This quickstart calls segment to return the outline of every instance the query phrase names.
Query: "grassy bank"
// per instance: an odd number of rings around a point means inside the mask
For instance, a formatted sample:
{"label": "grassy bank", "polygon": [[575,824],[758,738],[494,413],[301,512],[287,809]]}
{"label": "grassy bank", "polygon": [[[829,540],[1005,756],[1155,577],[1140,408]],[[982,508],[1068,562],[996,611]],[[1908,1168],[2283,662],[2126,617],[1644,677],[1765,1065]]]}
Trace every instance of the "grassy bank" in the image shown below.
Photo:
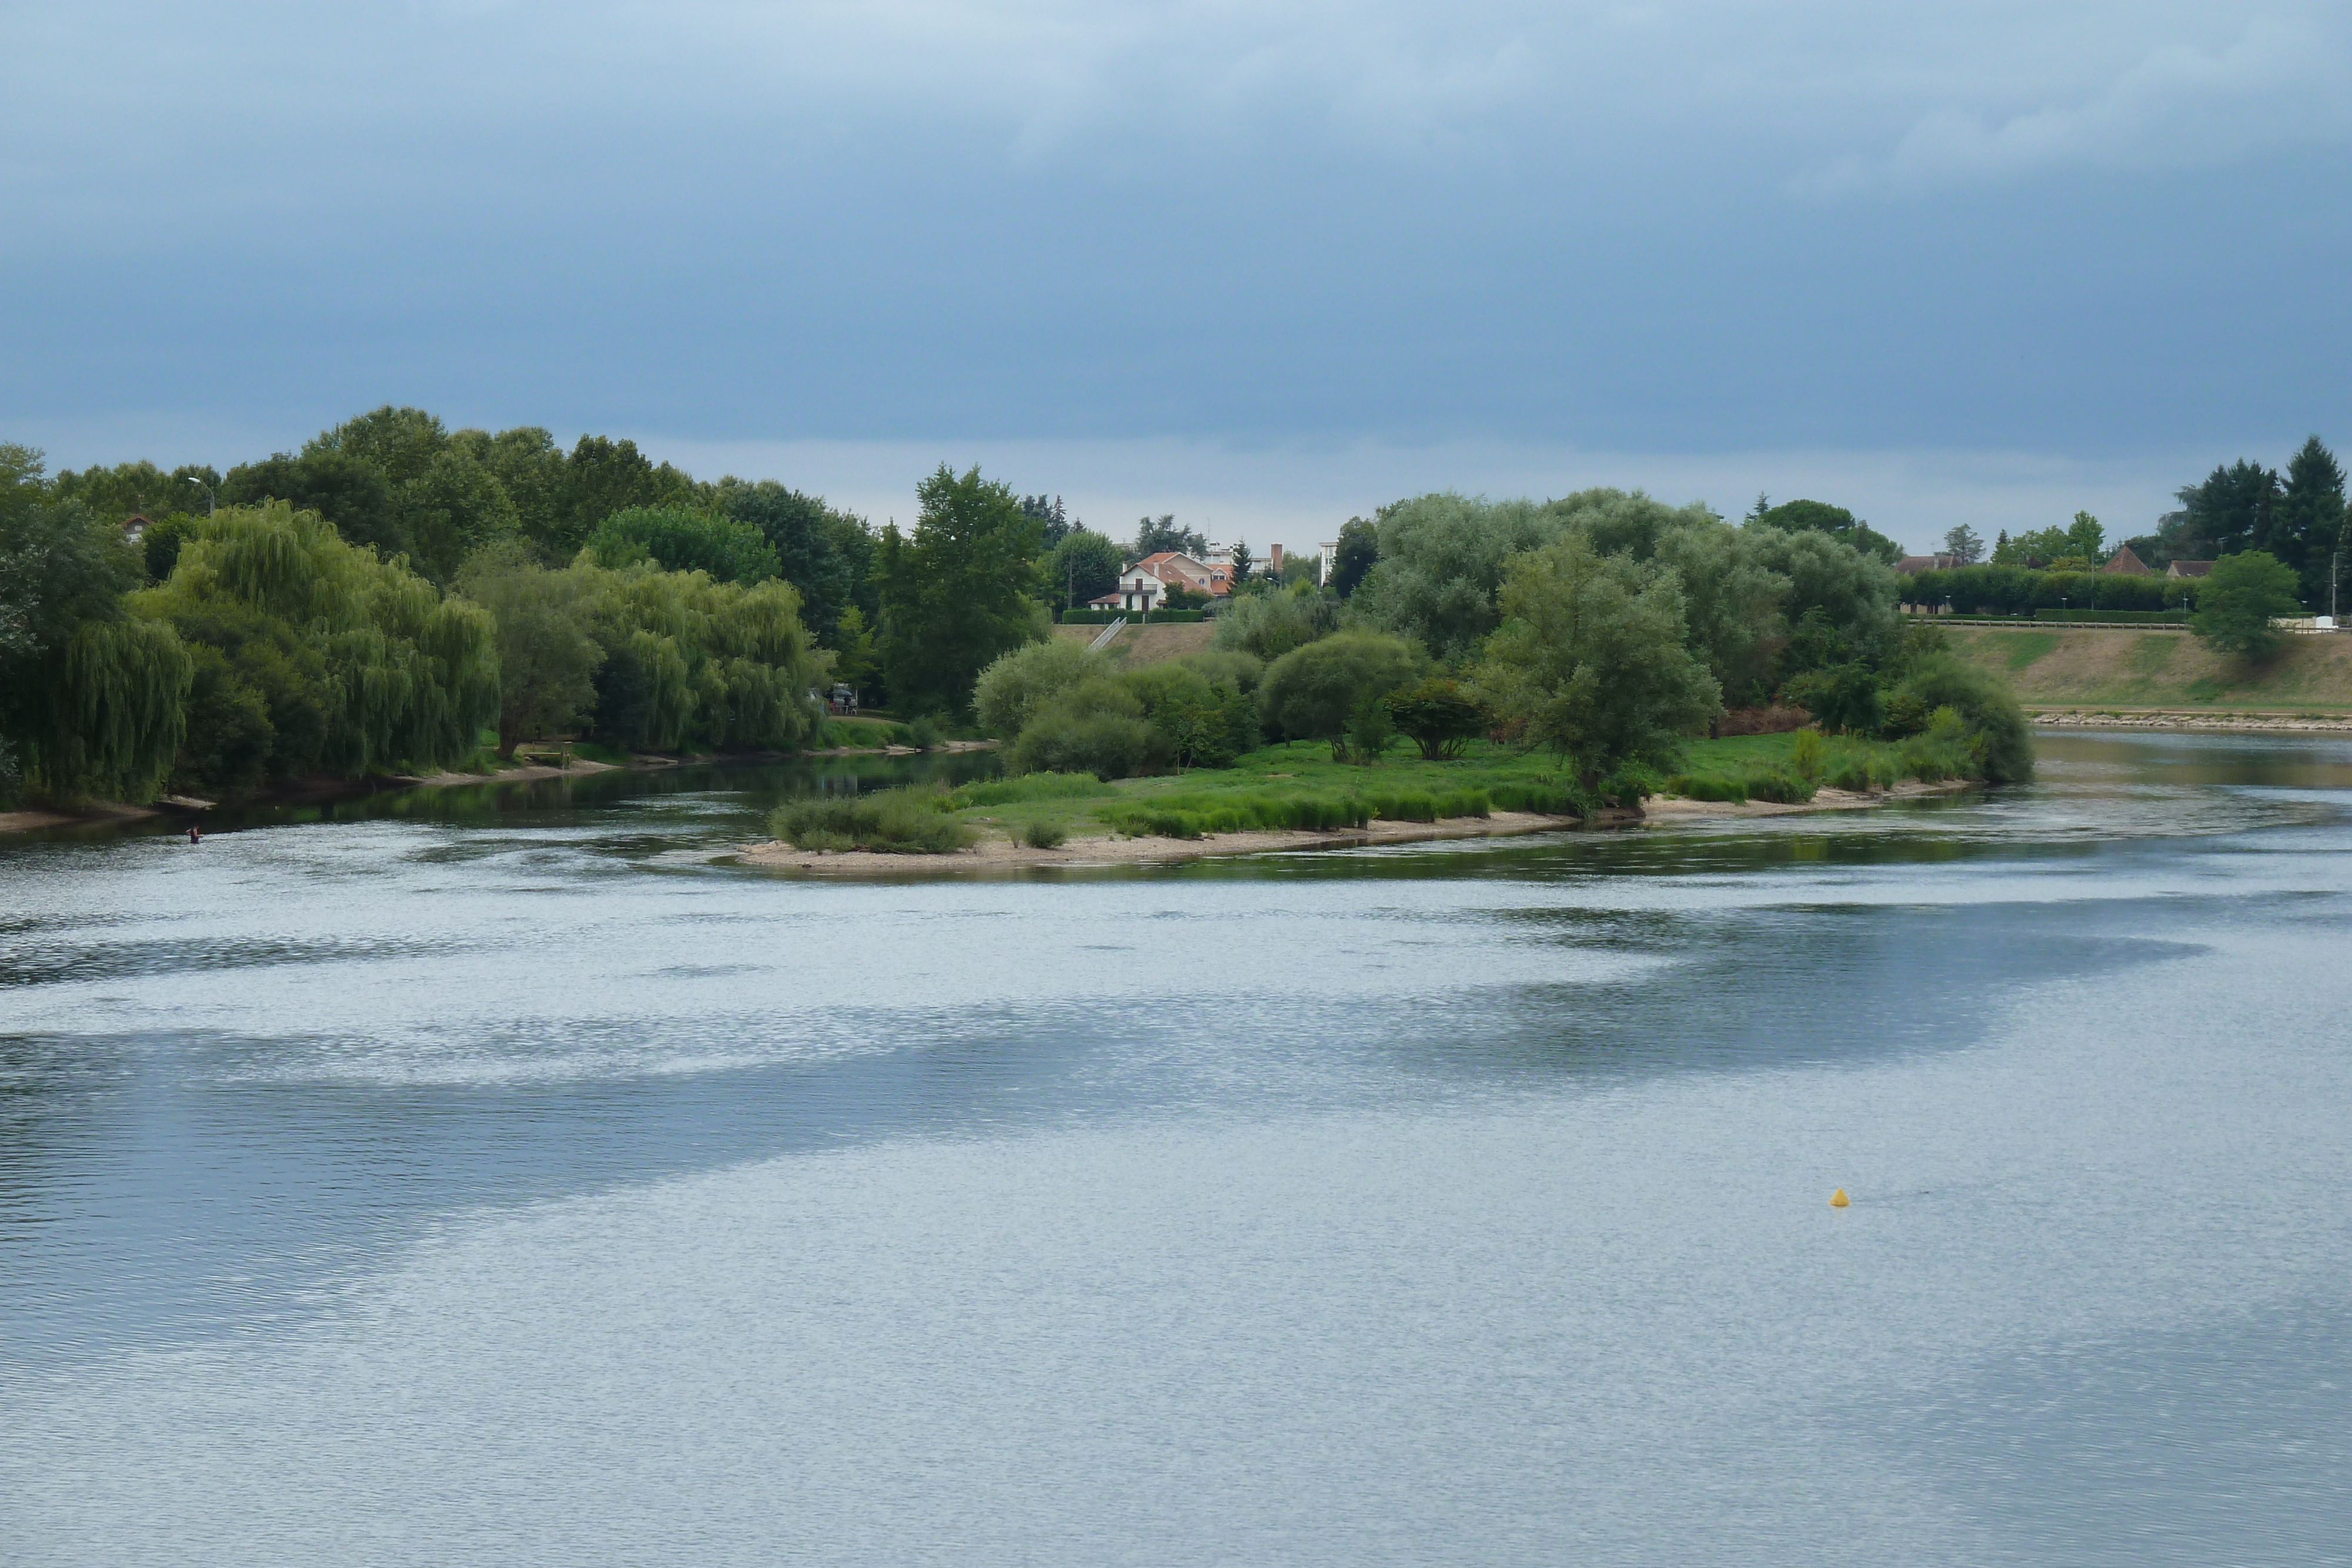
{"label": "grassy bank", "polygon": [[[1402,746],[1370,767],[1333,762],[1327,744],[1302,742],[1267,747],[1244,755],[1235,767],[1102,782],[1089,775],[1044,774],[983,781],[869,810],[854,830],[796,807],[781,808],[772,827],[779,837],[805,848],[838,848],[846,830],[863,848],[919,852],[940,839],[935,832],[907,832],[903,845],[887,842],[888,825],[915,822],[905,811],[918,808],[978,841],[999,836],[1037,846],[1117,835],[1181,838],[1256,830],[1334,830],[1361,827],[1373,821],[1423,822],[1517,811],[1573,816],[1578,803],[1553,757],[1478,742],[1460,760],[1430,762]],[[1950,779],[1964,759],[1946,737],[1922,737],[1902,743],[1847,741],[1802,733],[1694,741],[1666,792],[1706,800],[1803,802],[1822,786],[1862,790],[1908,778]]]}
{"label": "grassy bank", "polygon": [[1947,629],[1954,652],[2010,681],[2021,703],[2038,706],[2247,708],[2319,713],[2352,713],[2352,633],[2288,636],[2276,657],[2260,666],[2215,652],[2198,638],[2180,632],[2088,628],[2009,629],[1953,626]]}

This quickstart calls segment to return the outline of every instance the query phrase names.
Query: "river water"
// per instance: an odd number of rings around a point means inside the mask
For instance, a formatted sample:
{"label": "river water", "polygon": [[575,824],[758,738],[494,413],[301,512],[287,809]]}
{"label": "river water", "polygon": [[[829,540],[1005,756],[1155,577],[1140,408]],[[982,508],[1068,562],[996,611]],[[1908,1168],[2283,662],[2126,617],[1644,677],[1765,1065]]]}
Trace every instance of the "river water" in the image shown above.
{"label": "river water", "polygon": [[730,862],[770,801],[824,781],[783,768],[627,775],[258,814],[194,846],[161,831],[54,834],[0,846],[0,1559],[11,1564],[2352,1563],[2352,746],[2312,738],[2052,735],[2036,785],[1901,809],[961,882],[813,883]]}

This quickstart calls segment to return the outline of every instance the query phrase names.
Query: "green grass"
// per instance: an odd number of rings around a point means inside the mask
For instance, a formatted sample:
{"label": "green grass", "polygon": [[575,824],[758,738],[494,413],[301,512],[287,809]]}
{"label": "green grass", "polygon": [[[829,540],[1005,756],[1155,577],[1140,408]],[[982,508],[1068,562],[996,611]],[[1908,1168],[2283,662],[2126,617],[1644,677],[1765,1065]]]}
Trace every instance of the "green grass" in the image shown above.
{"label": "green grass", "polygon": [[2005,668],[2012,674],[2025,669],[2057,649],[2061,643],[2061,635],[2053,632],[1989,632],[1983,641],[1999,654]]}
{"label": "green grass", "polygon": [[[1370,767],[1333,762],[1322,742],[1270,746],[1244,755],[1234,767],[1100,783],[1087,776],[1041,774],[964,785],[948,799],[957,819],[982,833],[1029,841],[1032,831],[1060,832],[1074,840],[1118,833],[1182,838],[1256,829],[1341,830],[1378,820],[1420,821],[1485,817],[1496,810],[1574,814],[1575,795],[1550,754],[1523,752],[1481,740],[1458,761],[1427,762],[1403,742]],[[1779,734],[1690,742],[1682,783],[1724,791],[1701,798],[1806,800],[1814,786],[1799,776],[1792,761],[1795,737]],[[1831,739],[1822,748],[1822,780],[1858,789],[1904,777],[1899,747]]]}
{"label": "green grass", "polygon": [[774,810],[770,827],[776,836],[803,850],[854,851],[907,853],[946,853],[970,845],[973,831],[951,813],[947,792],[936,787],[912,787],[847,796],[828,796],[789,801]]}

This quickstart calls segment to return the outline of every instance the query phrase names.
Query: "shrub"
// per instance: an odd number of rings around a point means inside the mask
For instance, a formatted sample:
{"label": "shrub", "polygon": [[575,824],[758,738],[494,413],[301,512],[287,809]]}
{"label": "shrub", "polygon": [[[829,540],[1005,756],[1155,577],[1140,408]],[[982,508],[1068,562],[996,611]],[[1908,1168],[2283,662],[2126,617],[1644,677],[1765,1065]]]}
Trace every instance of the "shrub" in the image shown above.
{"label": "shrub", "polygon": [[1376,632],[1345,632],[1330,635],[1284,654],[1267,669],[1260,688],[1261,708],[1268,726],[1291,737],[1333,740],[1342,736],[1356,707],[1366,696],[1381,697],[1415,681],[1425,661],[1407,643],[1396,637]]}
{"label": "shrub", "polygon": [[1060,847],[1066,840],[1066,831],[1058,823],[1048,819],[1032,819],[1022,830],[1022,841],[1031,847],[1041,850],[1051,850]]}
{"label": "shrub", "polygon": [[775,549],[755,526],[731,518],[674,507],[634,507],[612,513],[599,524],[586,543],[585,553],[596,565],[616,570],[647,559],[669,571],[702,570],[717,581],[750,584],[780,576],[781,565]]}
{"label": "shrub", "polygon": [[1345,741],[1333,743],[1333,759],[1367,764],[1380,760],[1395,737],[1395,724],[1382,695],[1366,692],[1349,714]]}
{"label": "shrub", "polygon": [[820,797],[786,802],[771,814],[771,829],[776,836],[803,850],[844,851],[861,850],[879,852],[944,853],[968,847],[972,831],[947,813],[950,798],[937,787],[899,789],[846,797]]}
{"label": "shrub", "polygon": [[937,725],[929,715],[917,717],[908,728],[908,744],[919,752],[927,752],[936,747],[940,740]]}
{"label": "shrub", "polygon": [[2296,574],[2266,551],[2245,551],[2218,559],[2200,588],[2197,613],[2190,620],[2191,632],[2222,652],[2238,653],[2259,662],[2273,655],[2284,641],[2272,618],[2294,614],[2299,608]]}
{"label": "shrub", "polygon": [[1024,730],[1008,756],[1008,767],[1017,772],[1086,772],[1106,780],[1145,771],[1163,761],[1167,752],[1159,733],[1142,720],[1142,704],[1118,682],[1098,677],[1072,687],[1044,705]]}
{"label": "shrub", "polygon": [[979,674],[972,704],[982,734],[1006,741],[1014,739],[1039,708],[1061,693],[1089,679],[1110,674],[1111,660],[1072,639],[1056,638],[1024,645],[1000,655]]}
{"label": "shrub", "polygon": [[1213,682],[1197,670],[1179,662],[1167,662],[1126,672],[1116,679],[1118,686],[1137,700],[1141,716],[1160,737],[1163,757],[1180,766],[1225,767],[1260,742],[1255,703],[1234,685]]}
{"label": "shrub", "polygon": [[1446,677],[1433,677],[1410,687],[1390,694],[1385,700],[1398,729],[1415,741],[1424,760],[1458,759],[1469,739],[1486,732],[1493,719],[1485,704],[1463,684]]}
{"label": "shrub", "polygon": [[2034,765],[2029,725],[2012,693],[1996,675],[1948,655],[1931,655],[1919,659],[1890,701],[1890,710],[1935,716],[1938,709],[1951,708],[1965,730],[1969,760],[1940,777],[1977,776],[1997,784],[2031,779]]}
{"label": "shrub", "polygon": [[1797,732],[1791,747],[1790,765],[1799,777],[1816,782],[1824,776],[1826,743],[1818,728],[1805,728]]}
{"label": "shrub", "polygon": [[1243,693],[1255,693],[1265,670],[1265,661],[1247,652],[1213,647],[1209,650],[1181,656],[1171,663],[1194,671],[1214,685],[1227,685]]}
{"label": "shrub", "polygon": [[1229,602],[1219,611],[1213,637],[1214,650],[1245,653],[1264,662],[1274,661],[1329,633],[1336,626],[1337,606],[1310,583],[1299,582],[1282,591],[1245,595]]}

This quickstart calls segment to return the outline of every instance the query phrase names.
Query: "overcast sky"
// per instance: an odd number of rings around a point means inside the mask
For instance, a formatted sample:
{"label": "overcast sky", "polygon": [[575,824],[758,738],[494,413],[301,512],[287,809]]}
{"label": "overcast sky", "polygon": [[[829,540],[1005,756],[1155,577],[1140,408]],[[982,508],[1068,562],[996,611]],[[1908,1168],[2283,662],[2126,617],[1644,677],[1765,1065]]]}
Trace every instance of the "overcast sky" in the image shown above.
{"label": "overcast sky", "polygon": [[456,423],[626,434],[702,472],[773,476],[903,520],[917,474],[943,459],[1068,496],[1088,520],[1124,533],[1147,508],[1299,547],[1409,489],[1551,494],[1606,482],[1740,512],[1759,489],[1844,502],[1917,548],[1954,523],[2037,527],[2088,505],[2119,532],[2143,531],[2172,487],[2242,454],[2278,464],[2308,432],[2352,443],[2352,5],[2307,3],[1081,3],[634,4],[111,5],[0,5],[0,435],[46,445],[54,462],[243,460],[383,401],[421,403]]}

